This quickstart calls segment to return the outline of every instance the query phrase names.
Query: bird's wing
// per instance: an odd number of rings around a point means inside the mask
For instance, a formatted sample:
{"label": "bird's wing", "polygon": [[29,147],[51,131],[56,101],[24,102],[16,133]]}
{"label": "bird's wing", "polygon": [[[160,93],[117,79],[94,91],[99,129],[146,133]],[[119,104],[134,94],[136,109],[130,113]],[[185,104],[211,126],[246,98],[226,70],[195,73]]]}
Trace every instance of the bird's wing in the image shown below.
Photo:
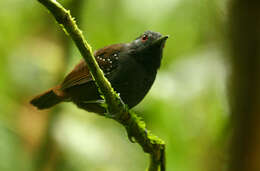
{"label": "bird's wing", "polygon": [[[111,45],[103,48],[95,52],[94,55],[100,67],[103,71],[106,76],[116,68],[120,50],[123,48],[123,44],[114,44],[116,45]],[[86,61],[82,59],[79,64],[75,66],[73,70],[67,75],[61,85],[61,89],[64,90],[72,87],[78,85],[84,84],[90,81],[92,81],[92,78],[87,66],[85,62]]]}

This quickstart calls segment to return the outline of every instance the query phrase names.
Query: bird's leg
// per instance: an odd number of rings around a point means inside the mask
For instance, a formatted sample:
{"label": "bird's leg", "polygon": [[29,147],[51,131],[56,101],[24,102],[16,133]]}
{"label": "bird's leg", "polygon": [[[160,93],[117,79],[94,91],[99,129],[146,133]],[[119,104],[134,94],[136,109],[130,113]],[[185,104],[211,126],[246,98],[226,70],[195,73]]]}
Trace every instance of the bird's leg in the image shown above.
{"label": "bird's leg", "polygon": [[88,111],[89,112],[93,112],[98,114],[104,116],[106,111],[106,104],[104,100],[95,100],[91,101],[74,101],[74,102],[78,107]]}
{"label": "bird's leg", "polygon": [[105,100],[101,99],[96,100],[84,101],[81,102],[84,103],[89,104],[94,103],[103,105],[105,102]]}

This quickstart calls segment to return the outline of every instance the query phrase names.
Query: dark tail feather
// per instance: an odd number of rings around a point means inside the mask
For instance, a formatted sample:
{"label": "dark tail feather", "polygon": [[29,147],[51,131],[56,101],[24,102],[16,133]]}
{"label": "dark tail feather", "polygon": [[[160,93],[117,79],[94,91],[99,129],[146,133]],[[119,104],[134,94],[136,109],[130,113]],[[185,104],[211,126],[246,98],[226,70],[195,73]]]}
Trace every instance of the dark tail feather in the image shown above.
{"label": "dark tail feather", "polygon": [[30,101],[30,103],[39,109],[46,109],[51,107],[63,101],[65,97],[59,96],[54,92],[54,88],[55,90],[56,88],[57,87],[53,88],[37,96]]}

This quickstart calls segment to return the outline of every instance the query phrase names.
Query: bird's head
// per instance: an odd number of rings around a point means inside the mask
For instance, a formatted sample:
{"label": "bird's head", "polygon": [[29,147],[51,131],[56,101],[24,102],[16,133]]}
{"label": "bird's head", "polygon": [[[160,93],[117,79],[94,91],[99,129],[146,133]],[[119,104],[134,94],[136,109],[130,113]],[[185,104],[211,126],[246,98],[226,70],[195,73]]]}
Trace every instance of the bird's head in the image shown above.
{"label": "bird's head", "polygon": [[148,68],[152,68],[157,70],[160,66],[162,57],[163,49],[168,36],[163,36],[159,33],[157,32],[147,31],[145,32],[134,40],[129,44],[130,51],[138,62],[140,62]]}

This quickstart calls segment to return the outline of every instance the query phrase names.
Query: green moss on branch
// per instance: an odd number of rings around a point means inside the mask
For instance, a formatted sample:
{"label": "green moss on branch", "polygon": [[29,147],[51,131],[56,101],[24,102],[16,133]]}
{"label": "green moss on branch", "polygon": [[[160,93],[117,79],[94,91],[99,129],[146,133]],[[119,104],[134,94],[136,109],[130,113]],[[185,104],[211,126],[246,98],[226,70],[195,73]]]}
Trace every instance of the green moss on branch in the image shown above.
{"label": "green moss on branch", "polygon": [[37,0],[42,4],[48,9],[55,18],[67,35],[69,35],[72,39],[76,45],[85,61],[91,73],[92,77],[95,81],[98,86],[101,93],[102,93],[106,103],[108,112],[114,116],[111,118],[122,124],[126,129],[131,140],[133,137],[136,142],[140,144],[144,151],[145,152],[151,155],[150,165],[148,169],[150,171],[158,171],[160,165],[161,171],[165,171],[165,144],[162,140],[155,136],[147,130],[144,121],[133,112],[128,109],[121,100],[117,93],[115,92],[99,67],[96,61],[91,47],[88,43],[84,37],[82,31],[78,27],[73,17],[71,16],[70,11],[63,8],[61,4],[54,0]]}

